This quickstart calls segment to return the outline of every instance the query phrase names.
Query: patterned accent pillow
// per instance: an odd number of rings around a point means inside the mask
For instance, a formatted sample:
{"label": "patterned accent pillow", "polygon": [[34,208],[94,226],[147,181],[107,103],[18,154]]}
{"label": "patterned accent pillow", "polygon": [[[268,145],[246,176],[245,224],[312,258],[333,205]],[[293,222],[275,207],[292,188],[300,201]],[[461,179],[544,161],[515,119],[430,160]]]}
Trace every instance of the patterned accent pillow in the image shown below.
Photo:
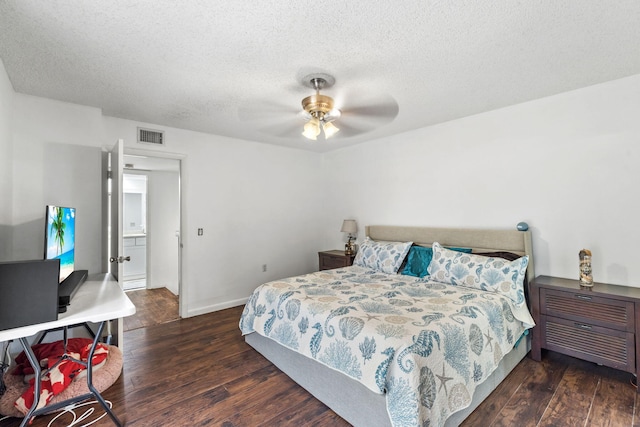
{"label": "patterned accent pillow", "polygon": [[353,265],[369,268],[390,274],[396,274],[413,242],[400,242],[374,241],[367,237],[363,243],[361,244],[354,260]]}
{"label": "patterned accent pillow", "polygon": [[444,283],[500,293],[511,299],[519,306],[525,303],[523,283],[528,265],[528,256],[524,256],[512,261],[494,257],[488,257],[472,254],[466,254],[446,249],[436,242],[433,246],[433,259],[429,266],[429,273],[432,279]]}

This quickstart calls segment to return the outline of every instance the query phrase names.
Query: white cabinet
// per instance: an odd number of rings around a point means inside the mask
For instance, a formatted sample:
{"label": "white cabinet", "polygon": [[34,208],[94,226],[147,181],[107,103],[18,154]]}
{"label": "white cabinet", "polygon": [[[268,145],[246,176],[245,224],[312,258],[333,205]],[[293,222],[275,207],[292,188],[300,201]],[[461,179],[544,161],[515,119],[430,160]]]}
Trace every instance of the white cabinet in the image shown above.
{"label": "white cabinet", "polygon": [[144,278],[146,274],[146,236],[125,236],[123,241],[124,251],[124,257],[130,257],[130,261],[123,263],[124,271],[123,273],[126,280]]}

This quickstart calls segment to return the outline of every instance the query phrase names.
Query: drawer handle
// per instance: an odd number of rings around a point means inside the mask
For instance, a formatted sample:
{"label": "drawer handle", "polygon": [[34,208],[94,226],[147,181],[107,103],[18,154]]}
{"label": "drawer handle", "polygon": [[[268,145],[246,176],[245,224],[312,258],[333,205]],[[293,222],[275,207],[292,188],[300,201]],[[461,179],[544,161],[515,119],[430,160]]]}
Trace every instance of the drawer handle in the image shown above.
{"label": "drawer handle", "polygon": [[574,326],[580,329],[587,330],[591,330],[593,326],[585,324],[575,323]]}
{"label": "drawer handle", "polygon": [[591,296],[583,295],[576,295],[576,298],[587,301],[591,301],[592,299],[592,297]]}

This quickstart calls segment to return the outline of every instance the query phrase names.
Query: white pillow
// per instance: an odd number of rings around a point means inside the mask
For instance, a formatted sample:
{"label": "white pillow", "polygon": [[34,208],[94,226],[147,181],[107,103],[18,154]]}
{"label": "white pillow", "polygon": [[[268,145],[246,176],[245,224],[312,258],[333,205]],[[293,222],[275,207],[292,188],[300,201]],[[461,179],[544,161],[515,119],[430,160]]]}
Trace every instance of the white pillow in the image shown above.
{"label": "white pillow", "polygon": [[391,274],[396,274],[413,242],[400,242],[374,241],[367,237],[360,247],[354,260],[353,265],[360,266]]}
{"label": "white pillow", "polygon": [[473,288],[503,294],[512,300],[519,306],[525,303],[523,283],[528,263],[528,256],[524,256],[513,261],[509,261],[504,259],[457,252],[442,247],[439,243],[435,242],[433,246],[433,257],[428,269],[431,278],[436,281],[453,285]]}

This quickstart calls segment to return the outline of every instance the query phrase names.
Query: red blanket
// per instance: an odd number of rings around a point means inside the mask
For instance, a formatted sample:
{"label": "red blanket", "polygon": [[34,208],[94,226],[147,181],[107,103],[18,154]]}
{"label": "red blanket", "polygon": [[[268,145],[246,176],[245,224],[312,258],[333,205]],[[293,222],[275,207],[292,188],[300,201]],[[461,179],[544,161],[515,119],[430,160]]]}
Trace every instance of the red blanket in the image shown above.
{"label": "red blanket", "polygon": [[[43,370],[47,370],[42,377],[40,398],[37,409],[44,407],[53,397],[65,389],[73,380],[79,374],[86,369],[83,365],[67,358],[58,363],[65,353],[62,340],[52,343],[45,343],[32,346],[33,351]],[[68,340],[66,354],[78,360],[87,362],[93,340],[86,338],[72,338]],[[15,403],[16,408],[26,415],[34,401],[35,378],[31,378],[29,382],[30,386],[25,392]],[[34,371],[29,362],[24,352],[15,357],[17,365],[12,374],[25,376],[33,375]],[[91,363],[94,367],[104,361],[108,355],[108,346],[98,343]]]}

